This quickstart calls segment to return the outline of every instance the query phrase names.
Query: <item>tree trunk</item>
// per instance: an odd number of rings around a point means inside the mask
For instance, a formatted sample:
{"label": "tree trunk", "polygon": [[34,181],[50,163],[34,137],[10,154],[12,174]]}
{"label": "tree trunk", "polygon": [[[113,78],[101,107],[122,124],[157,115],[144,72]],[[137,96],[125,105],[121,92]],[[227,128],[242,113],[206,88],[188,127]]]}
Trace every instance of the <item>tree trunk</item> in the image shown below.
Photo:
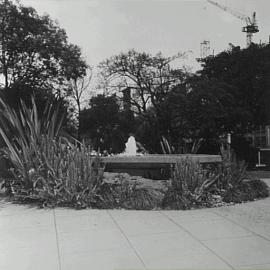
{"label": "tree trunk", "polygon": [[77,136],[77,140],[80,141],[81,141],[81,122],[80,118],[81,110],[80,102],[77,102],[78,108],[78,125]]}

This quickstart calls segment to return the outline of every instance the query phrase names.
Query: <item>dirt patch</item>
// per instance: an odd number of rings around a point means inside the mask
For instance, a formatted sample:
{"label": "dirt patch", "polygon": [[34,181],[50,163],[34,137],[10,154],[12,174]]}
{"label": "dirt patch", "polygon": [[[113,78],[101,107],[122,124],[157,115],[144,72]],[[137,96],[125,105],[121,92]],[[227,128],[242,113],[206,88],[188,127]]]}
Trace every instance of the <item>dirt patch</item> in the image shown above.
{"label": "dirt patch", "polygon": [[130,183],[131,184],[136,184],[137,189],[150,189],[157,190],[162,192],[166,192],[167,191],[170,180],[153,180],[141,177],[142,176],[130,176],[129,174],[125,173],[111,173],[105,172],[104,175],[104,182],[108,183],[109,184],[120,184],[124,181],[126,181]]}

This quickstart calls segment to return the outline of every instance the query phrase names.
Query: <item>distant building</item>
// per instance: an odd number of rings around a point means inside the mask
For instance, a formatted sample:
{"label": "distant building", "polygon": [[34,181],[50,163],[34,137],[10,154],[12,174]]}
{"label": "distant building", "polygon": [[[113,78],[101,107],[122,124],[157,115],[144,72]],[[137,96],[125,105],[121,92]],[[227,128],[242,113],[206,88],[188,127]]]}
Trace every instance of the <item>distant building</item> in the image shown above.
{"label": "distant building", "polygon": [[123,109],[126,111],[130,111],[131,109],[131,89],[132,88],[128,87],[126,88],[122,91],[123,95]]}
{"label": "distant building", "polygon": [[252,145],[257,148],[269,148],[270,150],[270,125],[267,125],[267,126],[259,128],[260,129],[255,130],[247,135],[247,137],[251,138],[252,142]]}
{"label": "distant building", "polygon": [[245,136],[251,139],[253,147],[257,148],[258,150],[258,155],[257,166],[260,167],[270,166],[270,125],[266,125],[268,126],[263,127],[248,134]]}

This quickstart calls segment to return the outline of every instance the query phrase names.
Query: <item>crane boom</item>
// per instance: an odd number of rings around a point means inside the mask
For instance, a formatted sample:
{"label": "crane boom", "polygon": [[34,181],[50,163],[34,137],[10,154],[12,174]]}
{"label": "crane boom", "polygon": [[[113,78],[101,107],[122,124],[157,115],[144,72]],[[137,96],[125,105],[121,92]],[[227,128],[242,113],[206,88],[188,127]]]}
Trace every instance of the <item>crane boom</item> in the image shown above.
{"label": "crane boom", "polygon": [[247,36],[247,48],[252,42],[252,40],[253,34],[259,32],[259,31],[256,20],[256,15],[255,11],[252,15],[252,18],[243,14],[230,8],[220,4],[212,0],[208,0],[206,1],[213,5],[214,5],[219,8],[226,12],[227,12],[243,21],[245,21],[246,24],[247,25],[242,28],[242,32],[245,32]]}
{"label": "crane boom", "polygon": [[241,13],[230,8],[220,4],[216,2],[211,0],[206,0],[210,3],[225,11],[238,18],[241,20],[245,21],[247,24],[249,21],[249,17],[243,14],[241,14]]}

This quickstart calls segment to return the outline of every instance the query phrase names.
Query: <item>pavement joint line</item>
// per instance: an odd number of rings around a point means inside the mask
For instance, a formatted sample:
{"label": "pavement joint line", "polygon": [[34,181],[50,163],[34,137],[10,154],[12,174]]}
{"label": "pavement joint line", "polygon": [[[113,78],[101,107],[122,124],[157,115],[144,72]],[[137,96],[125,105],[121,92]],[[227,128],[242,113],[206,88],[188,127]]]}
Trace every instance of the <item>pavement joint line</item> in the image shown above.
{"label": "pavement joint line", "polygon": [[231,239],[236,239],[249,238],[253,236],[254,235],[248,234],[250,235],[238,236],[234,236],[222,237],[218,237],[203,239],[200,240],[204,242],[209,241],[216,240]]}
{"label": "pavement joint line", "polygon": [[232,269],[235,270],[235,268],[223,258],[220,256],[210,248],[202,241],[196,237],[190,232],[185,228],[178,223],[173,220],[173,219],[166,215],[163,211],[159,211],[160,213],[166,217],[172,222],[187,233],[195,240],[198,242],[208,250],[214,255],[224,262],[224,263]]}
{"label": "pavement joint line", "polygon": [[181,230],[179,227],[177,230],[169,231],[156,232],[150,233],[152,232],[143,233],[129,234],[129,237],[137,237],[141,236],[150,235],[151,237],[151,235],[155,236],[153,235],[167,234],[176,233],[181,231]]}
{"label": "pavement joint line", "polygon": [[233,220],[227,217],[222,215],[222,214],[217,213],[215,214],[219,215],[228,221],[248,231],[254,235],[259,237],[269,242],[270,242],[270,239],[252,230]]}
{"label": "pavement joint line", "polygon": [[110,216],[113,221],[120,231],[127,241],[129,245],[135,254],[142,264],[145,270],[147,270],[147,267],[144,262],[142,258],[136,249],[132,244],[130,240],[127,236],[124,231],[118,223],[110,212],[111,211],[107,210],[108,215]]}
{"label": "pavement joint line", "polygon": [[57,227],[56,218],[55,209],[53,209],[53,216],[54,222],[55,234],[56,238],[57,252],[58,262],[59,270],[62,270],[61,257],[60,253],[59,238]]}
{"label": "pavement joint line", "polygon": [[[266,265],[266,266],[270,265],[270,261],[269,263],[257,264],[243,264],[236,266],[239,267],[250,267],[250,266],[254,267],[258,266],[262,266]],[[267,270],[266,268],[265,270]],[[270,270],[270,267],[269,268]]]}

